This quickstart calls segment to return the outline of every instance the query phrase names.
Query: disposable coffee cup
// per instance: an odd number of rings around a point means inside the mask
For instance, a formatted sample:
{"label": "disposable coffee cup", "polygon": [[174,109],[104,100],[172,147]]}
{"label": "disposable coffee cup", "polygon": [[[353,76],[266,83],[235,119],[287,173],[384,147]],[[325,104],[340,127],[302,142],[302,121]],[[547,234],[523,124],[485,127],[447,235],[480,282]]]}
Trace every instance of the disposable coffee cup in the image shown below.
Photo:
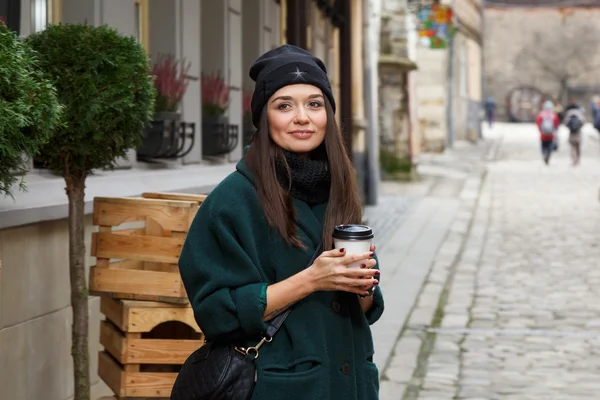
{"label": "disposable coffee cup", "polygon": [[[338,249],[345,248],[347,255],[366,253],[370,252],[372,241],[374,235],[372,230],[369,226],[363,225],[349,224],[335,226],[334,231],[332,235],[334,243],[334,248]],[[348,265],[348,268],[359,268],[362,262],[360,261]]]}

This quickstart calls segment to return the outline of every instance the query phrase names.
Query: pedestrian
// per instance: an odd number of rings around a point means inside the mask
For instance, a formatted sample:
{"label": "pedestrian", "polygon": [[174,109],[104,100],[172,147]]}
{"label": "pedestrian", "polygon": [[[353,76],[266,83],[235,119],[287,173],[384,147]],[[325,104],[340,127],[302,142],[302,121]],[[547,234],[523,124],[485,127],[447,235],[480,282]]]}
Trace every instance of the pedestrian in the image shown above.
{"label": "pedestrian", "polygon": [[486,114],[486,118],[490,129],[491,128],[492,128],[494,122],[495,116],[496,104],[495,100],[493,96],[488,96],[488,97],[485,101],[484,105]]}
{"label": "pedestrian", "polygon": [[574,99],[571,99],[570,103],[566,108],[563,123],[569,130],[569,141],[571,153],[572,165],[575,166],[579,165],[581,153],[582,129],[586,121],[585,117],[585,113],[582,107],[579,106]]}
{"label": "pedestrian", "polygon": [[[223,180],[208,196],[195,217],[182,250],[179,262],[182,279],[197,321],[209,345],[221,343],[234,345],[243,352],[257,343],[269,328],[268,322],[290,310],[278,333],[266,338],[273,340],[260,347],[260,356],[255,358],[257,380],[250,399],[286,399],[374,400],[378,398],[379,374],[373,359],[373,344],[370,325],[379,319],[383,311],[383,298],[378,283],[379,274],[374,245],[368,253],[350,255],[343,249],[333,249],[331,236],[335,226],[341,224],[360,224],[362,217],[355,173],[347,153],[335,117],[335,101],[325,66],[322,61],[299,47],[285,45],[264,53],[250,67],[250,77],[256,82],[251,104],[253,123],[257,131],[235,171]],[[182,377],[184,365],[173,390],[177,400],[195,398],[178,395],[186,390],[194,392],[197,380]],[[347,265],[359,261],[361,269],[348,269]],[[199,364],[191,364],[192,370]]]}
{"label": "pedestrian", "polygon": [[544,102],[542,111],[540,111],[536,118],[536,124],[540,133],[541,148],[543,159],[546,165],[548,165],[553,151],[558,129],[560,122],[558,117],[554,110],[554,104],[549,100]]}

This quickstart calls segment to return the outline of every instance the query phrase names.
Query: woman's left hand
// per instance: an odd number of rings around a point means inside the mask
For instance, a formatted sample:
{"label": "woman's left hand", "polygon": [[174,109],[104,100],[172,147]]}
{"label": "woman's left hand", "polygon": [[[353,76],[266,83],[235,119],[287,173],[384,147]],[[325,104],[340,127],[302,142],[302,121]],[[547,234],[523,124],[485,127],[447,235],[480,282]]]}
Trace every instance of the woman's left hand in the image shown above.
{"label": "woman's left hand", "polygon": [[[370,290],[372,289],[374,285],[369,285],[371,286],[364,286],[362,287],[366,290]],[[375,245],[371,245],[370,248],[370,250],[372,253],[375,252],[376,247]],[[368,268],[369,269],[373,268],[376,264],[370,267],[367,266],[365,265],[367,264],[362,264],[366,266],[365,267],[363,268]]]}

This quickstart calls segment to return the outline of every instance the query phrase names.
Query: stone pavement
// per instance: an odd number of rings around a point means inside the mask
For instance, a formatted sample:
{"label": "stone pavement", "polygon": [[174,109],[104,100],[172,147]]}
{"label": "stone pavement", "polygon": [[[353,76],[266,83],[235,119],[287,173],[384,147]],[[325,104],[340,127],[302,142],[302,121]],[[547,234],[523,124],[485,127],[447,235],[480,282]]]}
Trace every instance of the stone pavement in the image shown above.
{"label": "stone pavement", "polygon": [[[457,253],[470,213],[465,211],[462,202],[474,204],[483,171],[483,160],[494,142],[488,140],[475,145],[468,143],[458,143],[454,151],[436,155],[429,155],[421,161],[419,170],[422,180],[411,183],[384,183],[379,205],[365,209],[365,219],[373,227],[376,237],[373,242],[376,246],[382,271],[381,286],[385,294],[386,310],[380,321],[372,327],[376,349],[375,360],[382,372],[390,360],[396,342],[440,247],[448,255]],[[457,233],[448,240],[448,231],[453,226]]]}
{"label": "stone pavement", "polygon": [[[537,135],[532,125],[496,125],[487,136],[494,136],[498,144],[488,155],[483,178],[479,182],[473,173],[458,198],[458,209],[447,234],[436,252],[424,284],[398,339],[382,371],[381,400],[508,399],[595,399],[600,398],[600,304],[600,205],[598,201],[598,187],[600,183],[600,145],[597,134],[589,129],[584,138],[582,164],[575,168],[570,165],[565,133],[561,133],[561,149],[553,155],[550,166],[545,166],[541,160]],[[377,323],[374,327],[374,338],[378,338]],[[385,292],[389,311],[389,290]]]}

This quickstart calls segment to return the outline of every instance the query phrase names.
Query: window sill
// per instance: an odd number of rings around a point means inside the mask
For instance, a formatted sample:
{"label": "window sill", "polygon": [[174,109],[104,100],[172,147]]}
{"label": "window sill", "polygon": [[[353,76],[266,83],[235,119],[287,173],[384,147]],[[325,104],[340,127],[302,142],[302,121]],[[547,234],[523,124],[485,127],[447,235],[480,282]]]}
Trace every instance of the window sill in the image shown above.
{"label": "window sill", "polygon": [[[166,169],[154,169],[134,168],[126,170],[106,171],[100,171],[86,180],[85,214],[92,214],[94,197],[123,197],[138,196],[145,192],[158,192],[207,193],[229,174],[235,170],[235,162],[217,165],[202,164],[182,166]],[[65,191],[65,183],[63,178],[52,174],[47,171],[36,171],[25,176],[27,191],[23,192],[17,190],[13,193],[14,199],[10,197],[0,197],[0,229],[53,220],[62,219],[68,217],[68,203]]]}

